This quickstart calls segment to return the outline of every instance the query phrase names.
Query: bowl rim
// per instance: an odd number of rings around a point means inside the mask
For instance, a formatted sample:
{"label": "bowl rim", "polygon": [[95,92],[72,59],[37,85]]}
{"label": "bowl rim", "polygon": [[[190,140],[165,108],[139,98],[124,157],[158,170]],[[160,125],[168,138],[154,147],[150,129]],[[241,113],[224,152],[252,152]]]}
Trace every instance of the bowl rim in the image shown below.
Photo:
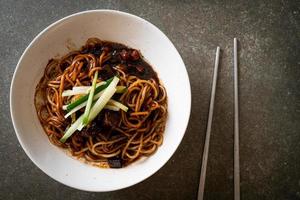
{"label": "bowl rim", "polygon": [[[94,9],[92,10],[88,10],[74,13],[57,20],[49,25],[36,35],[34,38],[25,49],[19,59],[13,74],[12,80],[10,86],[10,93],[9,97],[10,109],[10,113],[14,130],[18,140],[22,148],[26,154],[35,165],[43,172],[54,180],[64,185],[66,185],[72,188],[84,191],[95,192],[105,192],[119,190],[130,187],[147,179],[161,169],[171,158],[174,154],[178,148],[186,132],[190,119],[192,98],[191,97],[191,87],[188,73],[183,60],[181,56],[176,48],[170,39],[166,36],[164,32],[150,22],[138,16],[125,12],[117,10],[107,9]],[[121,15],[129,16],[143,22],[160,32],[165,40],[166,40],[173,46],[177,53],[184,67],[183,71],[185,72],[184,75],[187,82],[187,101],[185,106],[188,113],[187,117],[184,120],[184,131],[179,141],[177,146],[170,152],[170,156],[155,170],[154,170],[146,176],[140,179],[125,186],[117,188],[113,188],[109,190],[91,190],[82,187],[80,188],[70,184],[67,184],[57,179],[48,173],[31,154],[27,148],[26,148],[24,143],[20,136],[20,132],[18,126],[15,121],[14,112],[14,108],[12,100],[12,97],[16,75],[18,73],[21,61],[22,61],[26,53],[42,35],[60,23],[65,21],[73,17],[89,13],[98,13],[96,12],[111,13]]]}

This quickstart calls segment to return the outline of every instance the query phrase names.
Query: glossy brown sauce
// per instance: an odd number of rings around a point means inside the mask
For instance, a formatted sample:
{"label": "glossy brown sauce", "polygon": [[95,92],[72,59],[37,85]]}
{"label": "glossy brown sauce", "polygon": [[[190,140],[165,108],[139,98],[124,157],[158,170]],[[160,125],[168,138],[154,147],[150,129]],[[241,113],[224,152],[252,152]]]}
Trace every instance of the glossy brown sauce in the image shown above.
{"label": "glossy brown sauce", "polygon": [[131,48],[119,43],[112,42],[106,41],[102,41],[102,44],[97,44],[89,46],[83,46],[79,53],[86,54],[92,54],[96,56],[100,56],[103,51],[109,52],[111,58],[103,64],[103,69],[98,76],[104,80],[108,79],[117,74],[113,67],[117,65],[122,68],[122,70],[126,72],[130,75],[136,76],[142,79],[146,79],[147,80],[152,78],[158,82],[158,78],[156,73],[153,69],[144,59],[141,55],[139,51]]}

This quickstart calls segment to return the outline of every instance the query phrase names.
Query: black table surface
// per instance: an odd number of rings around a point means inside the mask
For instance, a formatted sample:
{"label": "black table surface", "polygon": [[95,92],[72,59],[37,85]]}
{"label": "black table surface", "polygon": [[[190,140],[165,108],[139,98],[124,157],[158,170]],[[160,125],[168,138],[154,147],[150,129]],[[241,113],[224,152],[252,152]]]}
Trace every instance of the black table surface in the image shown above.
{"label": "black table surface", "polygon": [[[232,56],[233,38],[237,37],[240,42],[239,60],[240,88],[240,153],[241,175],[241,199],[300,199],[300,54],[299,50],[300,40],[300,1],[258,1],[220,1],[216,0],[190,1],[158,1],[153,0],[143,1],[57,1],[44,1],[26,0],[12,1],[0,0],[0,68],[0,181],[0,199],[113,199],[196,199],[199,179],[211,87],[215,49],[219,45],[222,49],[218,80],[205,192],[205,199],[233,199],[233,79]],[[28,44],[41,30],[58,19],[73,13],[90,9],[114,9],[131,13],[150,21],[163,31],[172,41],[183,58],[190,78],[192,91],[192,110],[189,125],[184,138],[176,152],[167,164],[154,175],[141,183],[126,189],[104,193],[93,193],[76,190],[63,185],[50,178],[35,166],[26,155],[19,144],[12,125],[9,109],[9,90],[12,77],[17,61]]]}

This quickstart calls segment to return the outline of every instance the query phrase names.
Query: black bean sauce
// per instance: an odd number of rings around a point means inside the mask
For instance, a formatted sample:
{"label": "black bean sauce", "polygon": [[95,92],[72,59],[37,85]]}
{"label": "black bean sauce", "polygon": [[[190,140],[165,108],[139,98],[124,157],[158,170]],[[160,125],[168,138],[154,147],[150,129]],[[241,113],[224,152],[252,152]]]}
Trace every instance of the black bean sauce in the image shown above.
{"label": "black bean sauce", "polygon": [[112,68],[118,65],[125,72],[129,74],[129,75],[133,75],[145,80],[153,79],[158,82],[157,74],[153,69],[143,58],[141,54],[138,50],[128,47],[122,44],[113,42],[103,41],[102,44],[98,43],[94,45],[84,46],[81,50],[81,54],[92,54],[98,57],[104,51],[110,55],[110,59],[104,63],[103,62],[102,69],[99,73],[99,77],[104,80],[108,79],[116,75],[116,71]]}

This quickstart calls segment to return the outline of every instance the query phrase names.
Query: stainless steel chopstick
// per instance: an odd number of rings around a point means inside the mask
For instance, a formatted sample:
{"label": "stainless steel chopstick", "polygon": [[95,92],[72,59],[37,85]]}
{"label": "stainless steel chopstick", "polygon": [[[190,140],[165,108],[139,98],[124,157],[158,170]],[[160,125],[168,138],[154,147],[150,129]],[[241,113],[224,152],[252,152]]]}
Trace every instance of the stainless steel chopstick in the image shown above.
{"label": "stainless steel chopstick", "polygon": [[211,132],[211,128],[213,116],[214,104],[216,88],[217,78],[219,62],[220,48],[221,47],[217,47],[215,61],[213,78],[211,95],[209,111],[207,127],[203,154],[202,159],[202,164],[201,168],[200,181],[198,191],[198,200],[203,200],[204,192],[205,180],[206,176],[206,172],[208,156],[210,139]]}
{"label": "stainless steel chopstick", "polygon": [[238,93],[238,70],[237,51],[237,40],[238,39],[234,38],[234,199],[236,200],[240,200],[240,174],[239,155],[239,112]]}

